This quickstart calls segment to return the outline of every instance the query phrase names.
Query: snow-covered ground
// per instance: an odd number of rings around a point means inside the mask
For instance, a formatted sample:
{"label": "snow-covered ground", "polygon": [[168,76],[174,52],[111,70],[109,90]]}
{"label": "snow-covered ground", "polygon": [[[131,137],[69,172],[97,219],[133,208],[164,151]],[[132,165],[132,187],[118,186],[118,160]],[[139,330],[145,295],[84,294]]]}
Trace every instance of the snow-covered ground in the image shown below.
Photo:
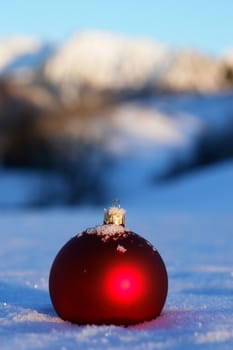
{"label": "snow-covered ground", "polygon": [[28,204],[36,194],[44,188],[45,180],[48,185],[57,181],[56,176],[49,178],[41,173],[32,173],[5,171],[0,171],[0,233],[1,237],[0,254],[0,349],[6,350],[39,349],[59,350],[80,349],[121,350],[127,348],[139,350],[168,349],[233,349],[233,264],[232,249],[233,237],[232,233],[233,221],[233,161],[227,162],[203,169],[167,183],[160,184],[153,182],[153,176],[167,166],[175,154],[189,153],[192,140],[206,122],[217,127],[222,126],[232,115],[232,94],[223,94],[218,96],[166,96],[156,99],[125,104],[116,108],[112,116],[112,130],[105,131],[109,137],[109,149],[117,155],[119,161],[108,173],[109,180],[108,185],[112,194],[121,200],[122,205],[127,211],[127,226],[151,241],[161,254],[167,266],[169,277],[169,291],[167,301],[161,316],[150,322],[127,328],[111,326],[81,326],[73,325],[58,318],[51,304],[48,291],[48,279],[50,267],[57,252],[69,238],[85,228],[102,223],[104,208],[89,207],[41,209],[14,209],[16,205]]}
{"label": "snow-covered ground", "polygon": [[124,349],[128,348],[137,350],[170,349],[233,349],[233,265],[232,248],[233,238],[232,234],[233,220],[232,212],[233,206],[233,163],[229,162],[202,171],[171,183],[167,186],[158,186],[141,189],[122,199],[122,204],[127,211],[127,226],[151,241],[160,252],[167,266],[169,277],[169,291],[167,301],[161,316],[150,322],[127,328],[112,326],[96,326],[92,325],[82,326],[73,325],[58,318],[51,304],[48,292],[48,278],[50,267],[57,251],[72,236],[84,229],[102,222],[103,212],[101,208],[86,207],[69,209],[31,210],[19,211],[9,210],[0,212],[0,232],[1,236],[0,257],[0,348],[5,350],[40,349],[59,350],[72,349]]}

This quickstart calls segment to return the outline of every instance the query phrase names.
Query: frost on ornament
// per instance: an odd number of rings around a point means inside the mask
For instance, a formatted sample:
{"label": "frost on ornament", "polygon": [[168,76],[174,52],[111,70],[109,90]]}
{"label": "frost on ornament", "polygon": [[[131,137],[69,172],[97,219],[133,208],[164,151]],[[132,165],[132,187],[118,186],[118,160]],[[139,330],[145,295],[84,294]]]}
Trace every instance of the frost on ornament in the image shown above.
{"label": "frost on ornament", "polygon": [[114,205],[105,211],[103,224],[86,230],[75,236],[63,246],[56,256],[51,268],[49,280],[49,289],[52,302],[57,313],[62,319],[79,324],[106,324],[125,325],[136,324],[159,316],[165,303],[168,287],[168,279],[165,265],[157,250],[145,239],[125,227],[125,211],[118,205]]}

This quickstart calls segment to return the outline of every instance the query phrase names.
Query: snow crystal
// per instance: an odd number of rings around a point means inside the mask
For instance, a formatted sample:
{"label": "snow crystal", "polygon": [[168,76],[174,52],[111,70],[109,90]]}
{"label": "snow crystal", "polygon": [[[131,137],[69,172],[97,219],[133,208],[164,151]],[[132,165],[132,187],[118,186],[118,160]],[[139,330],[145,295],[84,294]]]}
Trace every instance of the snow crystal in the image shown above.
{"label": "snow crystal", "polygon": [[124,254],[127,250],[125,247],[119,244],[118,245],[116,249],[117,251],[118,252],[122,254]]}
{"label": "snow crystal", "polygon": [[82,232],[78,233],[77,236],[78,238],[83,236],[84,234],[83,230]]}
{"label": "snow crystal", "polygon": [[218,330],[216,331],[211,331],[203,334],[197,335],[197,343],[201,344],[210,343],[221,343],[231,339],[233,339],[233,331]]}
{"label": "snow crystal", "polygon": [[107,241],[111,238],[114,240],[116,240],[119,238],[123,238],[127,237],[130,231],[130,230],[120,225],[113,224],[107,225],[103,224],[105,225],[101,225],[91,228],[87,229],[87,234],[96,234],[97,236],[101,236],[102,241],[106,242]]}

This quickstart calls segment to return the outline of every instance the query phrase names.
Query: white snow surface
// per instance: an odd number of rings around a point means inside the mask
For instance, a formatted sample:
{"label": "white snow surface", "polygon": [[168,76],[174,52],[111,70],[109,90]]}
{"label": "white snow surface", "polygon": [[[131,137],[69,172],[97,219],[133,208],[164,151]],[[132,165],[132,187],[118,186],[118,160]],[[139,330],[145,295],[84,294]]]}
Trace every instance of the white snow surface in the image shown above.
{"label": "white snow surface", "polygon": [[50,267],[57,252],[72,236],[88,227],[93,227],[103,221],[104,209],[86,207],[69,209],[33,210],[18,211],[8,210],[0,212],[0,230],[2,243],[0,247],[0,348],[4,350],[43,349],[82,349],[121,350],[126,348],[140,350],[167,349],[233,349],[233,262],[232,249],[233,237],[232,233],[233,221],[232,211],[233,207],[233,162],[228,162],[202,171],[164,186],[142,188],[121,199],[121,204],[127,211],[126,224],[130,229],[146,238],[158,249],[166,264],[169,277],[169,289],[168,296],[162,315],[155,320],[127,328],[114,326],[97,326],[93,325],[79,326],[62,321],[56,314],[51,304],[48,289],[48,280]]}

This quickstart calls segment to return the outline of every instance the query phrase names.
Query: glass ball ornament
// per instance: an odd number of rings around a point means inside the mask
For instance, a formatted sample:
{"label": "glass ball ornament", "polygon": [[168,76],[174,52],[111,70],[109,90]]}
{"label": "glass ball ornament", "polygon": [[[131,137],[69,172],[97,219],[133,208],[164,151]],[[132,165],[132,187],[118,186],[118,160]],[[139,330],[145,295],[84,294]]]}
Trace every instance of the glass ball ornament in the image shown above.
{"label": "glass ball ornament", "polygon": [[70,239],[59,251],[52,265],[49,278],[49,290],[52,303],[57,313],[62,319],[78,324],[97,324],[132,325],[153,319],[160,315],[166,300],[168,288],[168,277],[165,265],[158,251],[145,239],[125,227],[125,210],[119,206],[114,205],[105,211],[104,223],[95,227],[87,229]]}

